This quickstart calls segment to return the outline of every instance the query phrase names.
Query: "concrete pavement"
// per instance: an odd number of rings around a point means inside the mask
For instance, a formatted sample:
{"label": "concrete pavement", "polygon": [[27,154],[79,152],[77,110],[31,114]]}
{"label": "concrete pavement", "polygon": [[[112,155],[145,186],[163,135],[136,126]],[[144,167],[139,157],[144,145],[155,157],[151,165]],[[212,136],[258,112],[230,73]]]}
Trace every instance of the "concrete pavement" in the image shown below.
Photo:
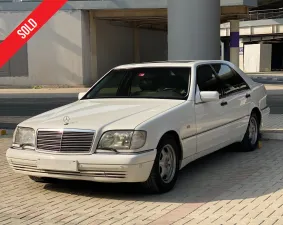
{"label": "concrete pavement", "polygon": [[41,224],[72,224],[92,224],[138,225],[147,224],[156,225],[211,224],[215,225],[244,224],[283,224],[283,168],[282,164],[283,158],[282,141],[264,141],[262,148],[254,152],[245,153],[232,151],[228,148],[210,155],[192,163],[181,171],[179,179],[174,190],[166,194],[160,195],[146,195],[136,185],[128,184],[103,184],[87,182],[65,181],[54,184],[43,184],[35,183],[26,176],[14,173],[8,166],[4,153],[11,143],[11,137],[7,138],[0,138],[0,224],[24,224],[28,225]]}
{"label": "concrete pavement", "polygon": [[[55,184],[39,184],[32,181],[26,176],[14,173],[8,166],[5,156],[6,149],[10,146],[12,139],[12,134],[9,130],[9,135],[0,137],[0,224],[44,224],[69,224],[73,225],[80,224],[89,224],[140,225],[144,224],[157,225],[179,225],[188,224],[219,225],[240,224],[246,225],[272,224],[279,225],[283,224],[283,154],[281,141],[263,140],[263,147],[254,152],[245,153],[233,151],[230,147],[205,157],[192,163],[182,170],[175,189],[167,194],[159,195],[145,195],[136,184],[103,184],[87,182],[67,181],[62,181]],[[271,115],[269,120],[263,129],[265,139],[268,139],[265,132],[280,132],[283,128],[283,115]],[[283,87],[270,86],[267,90],[279,95]],[[32,98],[27,108],[31,108],[36,99]],[[47,98],[41,104],[50,105]],[[19,99],[17,105],[24,99]]]}

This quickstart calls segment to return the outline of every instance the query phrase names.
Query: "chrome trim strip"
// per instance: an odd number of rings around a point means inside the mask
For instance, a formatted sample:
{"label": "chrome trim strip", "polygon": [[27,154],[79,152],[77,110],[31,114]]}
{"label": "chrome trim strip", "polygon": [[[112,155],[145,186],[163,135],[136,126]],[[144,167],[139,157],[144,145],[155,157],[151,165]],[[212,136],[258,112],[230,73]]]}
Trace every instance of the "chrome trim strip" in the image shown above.
{"label": "chrome trim strip", "polygon": [[64,131],[79,132],[83,132],[81,133],[88,132],[96,132],[96,130],[87,129],[83,129],[67,128],[62,128],[58,129],[46,128],[47,129],[43,128],[39,128],[41,129],[37,129],[37,131],[58,131],[62,132]]}
{"label": "chrome trim strip", "polygon": [[62,130],[60,140],[59,152],[61,152],[62,145],[62,141],[64,132],[64,130]]}
{"label": "chrome trim strip", "polygon": [[181,140],[185,140],[196,136],[202,134],[213,130],[219,128],[223,126],[225,126],[240,120],[245,118],[250,116],[248,115],[245,116],[240,118],[229,122],[230,123],[226,123],[216,127],[214,127],[210,129],[203,131],[199,133],[197,133],[194,135],[187,137],[181,139]]}
{"label": "chrome trim strip", "polygon": [[197,136],[197,134],[189,136],[186,137],[184,137],[180,140],[184,140],[189,139],[193,137]]}
{"label": "chrome trim strip", "polygon": [[251,115],[248,115],[244,116],[238,119],[236,119],[227,123],[221,125],[204,131],[202,132],[196,134],[199,135],[213,130],[219,128],[230,124],[240,120],[250,116]]}
{"label": "chrome trim strip", "polygon": [[118,153],[114,152],[106,151],[101,150],[101,152],[98,151],[101,149],[97,149],[96,152],[92,153],[95,154],[111,155],[138,155],[154,151],[157,149],[152,149],[136,152],[122,152],[118,150],[117,149]]}

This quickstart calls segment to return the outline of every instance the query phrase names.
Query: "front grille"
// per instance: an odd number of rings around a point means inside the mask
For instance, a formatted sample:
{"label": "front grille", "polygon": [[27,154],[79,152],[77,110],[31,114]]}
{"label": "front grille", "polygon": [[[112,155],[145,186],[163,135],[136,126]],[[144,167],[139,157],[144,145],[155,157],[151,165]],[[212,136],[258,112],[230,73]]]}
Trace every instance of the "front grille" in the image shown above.
{"label": "front grille", "polygon": [[37,135],[37,150],[56,152],[76,153],[77,152],[89,152],[91,149],[95,132],[93,131],[85,130],[81,130],[66,129],[62,130],[38,130]]}

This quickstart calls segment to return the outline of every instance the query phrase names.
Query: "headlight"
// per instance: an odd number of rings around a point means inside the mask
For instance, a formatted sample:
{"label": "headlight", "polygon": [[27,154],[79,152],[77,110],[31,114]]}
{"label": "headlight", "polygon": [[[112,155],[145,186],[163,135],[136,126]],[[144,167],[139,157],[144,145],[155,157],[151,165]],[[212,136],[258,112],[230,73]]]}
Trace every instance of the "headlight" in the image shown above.
{"label": "headlight", "polygon": [[18,127],[15,132],[14,134],[13,141],[13,146],[16,147],[26,148],[33,149],[35,148],[35,133],[34,129],[30,128]]}
{"label": "headlight", "polygon": [[128,149],[138,149],[144,146],[146,139],[146,132],[144,131],[109,131],[105,133],[104,133],[99,142],[98,147],[100,149],[110,149],[108,148],[115,149],[125,150]]}

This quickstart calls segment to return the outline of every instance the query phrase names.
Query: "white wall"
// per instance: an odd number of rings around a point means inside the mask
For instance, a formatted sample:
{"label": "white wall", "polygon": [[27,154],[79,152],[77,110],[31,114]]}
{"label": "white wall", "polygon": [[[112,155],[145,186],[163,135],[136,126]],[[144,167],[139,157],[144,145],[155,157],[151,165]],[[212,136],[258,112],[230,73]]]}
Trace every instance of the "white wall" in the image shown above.
{"label": "white wall", "polygon": [[252,44],[248,45],[245,45],[244,60],[244,71],[247,72],[266,72],[271,71],[271,63],[272,45],[270,44]]}
{"label": "white wall", "polygon": [[244,65],[244,71],[247,72],[260,72],[260,44],[252,44],[250,45],[245,45]]}
{"label": "white wall", "polygon": [[[0,77],[0,85],[7,85],[22,86],[29,85],[52,85],[56,84],[65,85],[79,85],[83,84],[83,71],[84,67],[82,61],[82,45],[82,15],[81,11],[78,10],[74,11],[60,11],[37,33],[28,41],[28,59],[29,77]],[[0,39],[4,39],[30,12],[4,12],[3,10],[0,14]]]}

